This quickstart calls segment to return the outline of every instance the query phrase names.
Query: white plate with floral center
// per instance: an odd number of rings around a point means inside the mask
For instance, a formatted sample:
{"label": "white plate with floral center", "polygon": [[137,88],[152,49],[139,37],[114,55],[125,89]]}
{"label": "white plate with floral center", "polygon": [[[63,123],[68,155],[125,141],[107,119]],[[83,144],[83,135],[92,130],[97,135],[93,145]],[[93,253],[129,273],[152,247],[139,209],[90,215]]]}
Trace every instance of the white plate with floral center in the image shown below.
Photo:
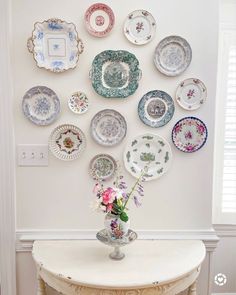
{"label": "white plate with floral center", "polygon": [[199,119],[195,117],[185,117],[177,122],[173,128],[172,133],[172,140],[175,146],[181,151],[188,153],[196,152],[198,150],[203,147],[203,146],[206,142],[208,134],[207,128],[205,124]]}
{"label": "white plate with floral center", "polygon": [[71,111],[75,113],[76,114],[81,114],[85,113],[88,109],[88,99],[85,93],[81,92],[75,92],[69,97],[68,101],[68,105]]}
{"label": "white plate with floral center", "polygon": [[148,11],[142,10],[138,10],[131,12],[127,17],[124,24],[124,33],[127,39],[132,43],[138,45],[143,45],[149,42],[154,38],[156,31],[156,22],[154,18]]}
{"label": "white plate with floral center", "polygon": [[181,82],[178,87],[176,91],[176,99],[179,105],[186,110],[195,110],[199,108],[205,102],[207,95],[207,91],[206,87],[203,82],[198,79],[194,78],[190,78]]}
{"label": "white plate with floral center", "polygon": [[91,176],[97,179],[104,181],[108,180],[114,177],[117,171],[117,163],[115,159],[111,156],[107,154],[97,154],[90,162],[90,172]]}
{"label": "white plate with floral center", "polygon": [[76,126],[69,124],[65,124],[59,126],[54,129],[50,136],[49,141],[49,147],[50,151],[54,154],[54,156],[62,160],[68,161],[77,159],[81,154],[84,150],[86,146],[86,139],[84,133]]}
{"label": "white plate with floral center", "polygon": [[138,179],[146,166],[148,171],[144,174],[145,181],[156,179],[160,177],[167,172],[170,167],[172,156],[171,148],[168,142],[163,138],[158,135],[150,133],[147,133],[136,137],[129,142],[125,149],[124,154],[124,161],[125,167],[129,173]]}
{"label": "white plate with floral center", "polygon": [[187,69],[191,62],[192,56],[192,51],[190,46],[188,42],[183,38],[179,36],[168,36],[160,41],[155,50],[154,62],[158,70],[162,73],[168,76],[177,76],[183,72]]}
{"label": "white plate with floral center", "polygon": [[53,90],[45,86],[35,86],[26,92],[23,98],[22,105],[22,109],[25,116],[32,122],[37,125],[45,126],[50,124],[54,122],[57,118],[60,112],[60,103],[59,99],[56,94]]}
{"label": "white plate with floral center", "polygon": [[99,144],[105,146],[113,146],[119,143],[123,140],[126,135],[127,130],[127,126],[125,118],[118,112],[114,110],[110,109],[106,109],[97,113],[93,118],[91,122],[90,129],[91,135],[94,140]]}
{"label": "white plate with floral center", "polygon": [[88,32],[92,35],[96,37],[103,37],[107,35],[111,31],[113,27],[115,22],[115,18],[114,14],[112,10],[108,5],[101,3],[95,3],[89,7],[85,13],[85,24]]}

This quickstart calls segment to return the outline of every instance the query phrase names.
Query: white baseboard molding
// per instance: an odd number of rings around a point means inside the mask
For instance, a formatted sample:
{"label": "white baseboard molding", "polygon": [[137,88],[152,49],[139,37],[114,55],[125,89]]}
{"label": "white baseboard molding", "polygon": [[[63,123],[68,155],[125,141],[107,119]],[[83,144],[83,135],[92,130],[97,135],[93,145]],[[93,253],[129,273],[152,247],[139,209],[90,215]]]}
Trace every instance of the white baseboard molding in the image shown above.
{"label": "white baseboard molding", "polygon": [[213,226],[216,232],[217,236],[222,237],[236,237],[236,225],[224,224],[214,224]]}
{"label": "white baseboard molding", "polygon": [[[96,239],[96,234],[98,230],[18,230],[16,233],[16,252],[27,252],[32,250],[32,245],[35,240],[67,240],[90,239]],[[140,239],[149,240],[164,239],[177,240],[181,239],[194,240],[202,240],[206,247],[207,251],[214,251],[217,246],[217,243],[219,240],[213,228],[208,230],[177,230],[173,231],[167,230],[137,230],[139,240]]]}
{"label": "white baseboard molding", "polygon": [[212,295],[236,295],[236,293],[212,293]]}

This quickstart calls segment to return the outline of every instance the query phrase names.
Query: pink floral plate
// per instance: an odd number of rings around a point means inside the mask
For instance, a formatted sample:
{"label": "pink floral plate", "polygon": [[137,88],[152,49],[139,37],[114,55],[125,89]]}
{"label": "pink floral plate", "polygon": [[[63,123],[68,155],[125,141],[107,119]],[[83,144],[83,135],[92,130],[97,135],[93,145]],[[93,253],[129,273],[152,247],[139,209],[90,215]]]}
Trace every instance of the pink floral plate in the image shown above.
{"label": "pink floral plate", "polygon": [[199,119],[195,117],[185,117],[177,122],[174,127],[172,131],[172,140],[175,146],[181,151],[188,153],[196,152],[198,150],[203,147],[207,139],[208,134],[206,125]]}
{"label": "pink floral plate", "polygon": [[107,35],[112,29],[114,25],[115,19],[114,13],[113,12],[111,8],[105,4],[101,3],[95,3],[89,7],[85,13],[85,24],[88,32],[92,35],[96,37],[103,37]]}

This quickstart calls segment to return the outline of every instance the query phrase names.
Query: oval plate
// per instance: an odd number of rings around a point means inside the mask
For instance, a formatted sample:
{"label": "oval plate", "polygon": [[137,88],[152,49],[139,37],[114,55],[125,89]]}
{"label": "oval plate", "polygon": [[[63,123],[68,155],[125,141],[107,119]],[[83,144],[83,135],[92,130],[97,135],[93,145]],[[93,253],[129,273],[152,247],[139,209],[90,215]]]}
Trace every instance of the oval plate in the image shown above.
{"label": "oval plate", "polygon": [[85,22],[87,30],[90,34],[96,37],[103,37],[107,35],[111,31],[113,27],[115,22],[115,18],[114,14],[112,10],[108,5],[101,3],[95,3],[88,8],[85,14]]}
{"label": "oval plate", "polygon": [[139,178],[144,168],[148,167],[148,172],[144,175],[145,181],[156,179],[160,177],[165,173],[166,173],[170,166],[172,158],[171,148],[168,142],[163,138],[155,134],[148,133],[136,137],[127,145],[124,154],[124,161],[125,167],[130,174],[137,178]]}
{"label": "oval plate", "polygon": [[195,110],[199,108],[205,102],[207,95],[207,91],[206,87],[203,82],[198,79],[194,78],[190,78],[181,82],[178,87],[176,91],[176,99],[179,105],[186,110]]}
{"label": "oval plate", "polygon": [[99,179],[103,181],[109,180],[110,179],[114,177],[117,171],[117,163],[113,157],[107,154],[97,154],[90,162],[90,172],[91,176]]}
{"label": "oval plate", "polygon": [[86,95],[82,92],[75,92],[69,97],[68,101],[68,105],[71,111],[77,114],[81,114],[85,113],[88,109],[88,99]]}
{"label": "oval plate", "polygon": [[190,153],[195,152],[201,148],[205,143],[207,139],[208,134],[206,125],[199,119],[195,117],[185,117],[177,122],[173,128],[172,133],[172,140],[177,149],[186,153]]}
{"label": "oval plate", "polygon": [[54,156],[62,160],[68,161],[77,159],[85,148],[86,146],[86,139],[84,133],[76,126],[69,124],[65,124],[59,126],[54,129],[50,136],[49,141],[49,147],[50,151],[54,154]]}
{"label": "oval plate", "polygon": [[143,45],[151,41],[155,35],[156,29],[156,22],[153,16],[148,12],[144,10],[138,10],[131,12],[127,17],[124,24],[124,33],[127,39],[132,43],[138,45]]}
{"label": "oval plate", "polygon": [[160,41],[155,50],[154,62],[158,70],[162,73],[168,76],[176,76],[180,74],[185,71],[191,62],[192,56],[192,51],[190,46],[188,42],[183,38],[179,36],[168,36]]}
{"label": "oval plate", "polygon": [[154,90],[145,94],[140,101],[138,107],[138,113],[141,120],[147,125],[153,127],[160,127],[165,125],[170,121],[173,116],[175,109],[174,103],[172,98],[166,92],[158,90]]}
{"label": "oval plate", "polygon": [[54,91],[49,88],[45,86],[35,86],[26,92],[23,98],[22,105],[22,109],[25,116],[32,122],[37,125],[45,126],[50,124],[54,122],[57,118],[60,112],[60,103],[59,99]]}
{"label": "oval plate", "polygon": [[97,113],[93,118],[91,122],[90,129],[92,138],[99,144],[105,146],[113,146],[121,142],[124,138],[126,134],[127,130],[127,125],[124,117],[118,112],[114,110],[110,109],[106,109]]}

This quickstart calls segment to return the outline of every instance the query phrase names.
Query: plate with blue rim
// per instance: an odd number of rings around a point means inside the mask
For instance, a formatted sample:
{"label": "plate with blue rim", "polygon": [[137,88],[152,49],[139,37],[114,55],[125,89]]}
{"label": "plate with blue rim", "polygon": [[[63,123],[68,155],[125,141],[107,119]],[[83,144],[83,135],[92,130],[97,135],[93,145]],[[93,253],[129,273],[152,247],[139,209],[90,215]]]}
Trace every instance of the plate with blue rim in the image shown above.
{"label": "plate with blue rim", "polygon": [[170,95],[163,91],[159,90],[154,90],[147,92],[141,99],[138,106],[138,113],[140,118],[142,122],[149,126],[156,128],[161,127],[165,125],[170,121],[173,116],[175,109],[174,102]]}
{"label": "plate with blue rim", "polygon": [[52,123],[57,119],[60,112],[60,101],[58,97],[55,92],[51,89],[45,86],[35,86],[28,90],[23,97],[22,104],[22,109],[25,116],[27,118],[34,124],[43,126],[48,125]]}
{"label": "plate with blue rim", "polygon": [[123,157],[125,167],[130,174],[136,178],[140,178],[140,175],[144,173],[143,178],[144,176],[145,181],[148,181],[156,179],[160,177],[167,172],[170,167],[172,159],[172,153],[171,148],[169,144],[165,139],[160,136],[156,134],[149,133],[145,133],[134,138],[128,143],[125,149]]}

